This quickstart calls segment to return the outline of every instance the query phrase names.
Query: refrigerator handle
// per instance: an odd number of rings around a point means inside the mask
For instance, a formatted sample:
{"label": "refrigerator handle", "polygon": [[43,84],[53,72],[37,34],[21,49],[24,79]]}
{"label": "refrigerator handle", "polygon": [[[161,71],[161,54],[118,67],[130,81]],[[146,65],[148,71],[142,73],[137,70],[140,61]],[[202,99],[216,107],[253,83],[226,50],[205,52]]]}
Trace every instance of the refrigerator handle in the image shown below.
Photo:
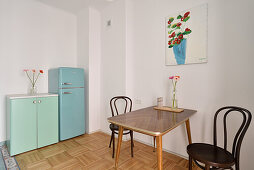
{"label": "refrigerator handle", "polygon": [[72,83],[62,83],[62,85],[72,85]]}
{"label": "refrigerator handle", "polygon": [[63,94],[72,94],[72,92],[63,92]]}

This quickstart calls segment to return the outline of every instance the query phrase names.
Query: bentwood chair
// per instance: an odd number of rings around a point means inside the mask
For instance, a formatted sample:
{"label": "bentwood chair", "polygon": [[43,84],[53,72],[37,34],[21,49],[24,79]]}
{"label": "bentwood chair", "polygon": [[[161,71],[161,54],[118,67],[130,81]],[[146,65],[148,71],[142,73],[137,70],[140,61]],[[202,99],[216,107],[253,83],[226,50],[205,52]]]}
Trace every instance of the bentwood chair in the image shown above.
{"label": "bentwood chair", "polygon": [[[110,106],[112,114],[112,116],[120,115],[119,114],[119,110],[121,105],[121,109],[123,106],[123,113],[125,114],[127,112],[131,112],[132,108],[132,101],[129,97],[123,96],[115,96],[117,97],[113,97],[110,101]],[[113,143],[113,149],[112,158],[114,158],[115,148],[115,134],[118,134],[119,128],[119,126],[112,124],[110,124],[109,127],[112,132],[111,137],[110,143],[109,145],[109,149],[111,146],[112,141]],[[125,135],[130,134],[131,140],[131,155],[133,158],[133,149],[134,145],[133,140],[133,132],[132,130],[124,129],[123,135]]]}
{"label": "bentwood chair", "polygon": [[[202,143],[194,143],[187,146],[187,151],[189,155],[189,170],[192,170],[192,160],[202,169],[208,170],[213,169],[211,170],[220,169],[229,169],[233,170],[232,166],[235,165],[235,170],[240,170],[239,166],[240,150],[242,141],[249,126],[251,121],[252,117],[251,113],[247,110],[243,108],[232,106],[224,107],[219,109],[215,114],[214,119],[214,131],[213,135],[214,139],[214,145]],[[227,115],[234,112],[243,116],[242,122],[234,138],[232,148],[232,153],[227,148]],[[217,118],[220,113],[224,113],[223,120],[224,143],[224,148],[217,146]],[[199,162],[205,164],[205,167],[199,164]]]}

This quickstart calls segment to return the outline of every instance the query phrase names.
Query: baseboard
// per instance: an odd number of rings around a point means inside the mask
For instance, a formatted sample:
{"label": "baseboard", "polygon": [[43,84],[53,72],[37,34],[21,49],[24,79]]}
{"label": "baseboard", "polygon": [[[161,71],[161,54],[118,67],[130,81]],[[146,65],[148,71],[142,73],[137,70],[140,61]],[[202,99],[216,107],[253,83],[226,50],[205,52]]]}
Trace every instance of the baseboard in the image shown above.
{"label": "baseboard", "polygon": [[111,132],[105,131],[104,132],[101,128],[99,131],[109,135],[111,135]]}
{"label": "baseboard", "polygon": [[97,132],[101,132],[100,128],[99,130],[92,131],[87,133],[88,134],[92,134]]}
{"label": "baseboard", "polygon": [[[104,131],[101,129],[99,130],[97,131],[99,131],[109,135],[110,136],[111,136],[111,132]],[[129,138],[128,138],[125,134],[122,139],[123,141],[127,141],[131,139]],[[119,138],[117,136],[119,135],[115,136],[115,139]]]}
{"label": "baseboard", "polygon": [[[164,148],[162,150],[171,154],[172,154],[176,155],[180,157],[188,160],[188,157],[181,155],[172,151],[168,150]],[[153,144],[148,143],[141,140],[135,138],[135,134],[134,136],[134,140],[135,140],[146,145],[148,145],[152,147],[153,147]],[[101,130],[97,130],[100,131],[109,135],[110,135],[112,134],[105,131]],[[123,139],[123,141],[127,141],[131,139]]]}
{"label": "baseboard", "polygon": [[[172,151],[168,150],[164,148],[162,148],[162,150],[171,154],[173,154],[180,157],[188,160],[188,157],[181,155]],[[135,140],[146,145],[148,145],[152,147],[153,147],[153,144],[148,143],[138,139],[137,140],[134,136],[134,140]]]}

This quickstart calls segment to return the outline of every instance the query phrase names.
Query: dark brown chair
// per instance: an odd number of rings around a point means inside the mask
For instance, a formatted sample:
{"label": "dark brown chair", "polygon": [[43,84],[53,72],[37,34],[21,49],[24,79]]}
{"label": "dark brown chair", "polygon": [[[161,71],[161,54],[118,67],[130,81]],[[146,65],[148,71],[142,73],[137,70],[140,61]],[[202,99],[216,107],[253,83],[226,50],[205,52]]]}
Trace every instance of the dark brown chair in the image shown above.
{"label": "dark brown chair", "polygon": [[[127,112],[131,112],[132,108],[132,101],[129,97],[123,96],[115,96],[117,97],[113,97],[110,101],[110,106],[112,114],[112,116],[114,116],[119,115],[119,111],[118,113],[119,108],[117,104],[118,101],[118,105],[119,104],[123,102],[125,104],[123,105],[124,111],[124,115]],[[114,158],[115,148],[115,134],[118,134],[119,128],[117,125],[111,124],[110,123],[109,127],[112,132],[111,137],[110,143],[109,145],[109,149],[111,146],[112,141],[113,143],[113,149],[112,158]],[[123,135],[125,135],[130,134],[131,140],[131,155],[133,158],[133,149],[134,145],[133,140],[133,132],[132,130],[124,129]]]}
{"label": "dark brown chair", "polygon": [[[251,113],[247,110],[243,108],[231,106],[227,106],[229,107],[224,107],[218,110],[215,115],[214,118],[214,143],[213,145],[209,144],[201,143],[194,143],[187,146],[187,152],[189,155],[189,170],[192,170],[192,158],[196,164],[202,169],[208,170],[213,169],[233,169],[232,166],[235,165],[235,170],[239,170],[239,161],[241,144],[245,134],[250,124],[252,117]],[[228,115],[233,112],[241,113],[243,117],[243,120],[241,124],[239,129],[236,134],[233,141],[232,152],[227,151],[227,124],[226,120]],[[217,127],[216,129],[217,121],[217,117],[219,113],[224,113],[223,120],[224,144],[224,148],[217,146]],[[199,164],[199,162],[205,164],[205,167]]]}

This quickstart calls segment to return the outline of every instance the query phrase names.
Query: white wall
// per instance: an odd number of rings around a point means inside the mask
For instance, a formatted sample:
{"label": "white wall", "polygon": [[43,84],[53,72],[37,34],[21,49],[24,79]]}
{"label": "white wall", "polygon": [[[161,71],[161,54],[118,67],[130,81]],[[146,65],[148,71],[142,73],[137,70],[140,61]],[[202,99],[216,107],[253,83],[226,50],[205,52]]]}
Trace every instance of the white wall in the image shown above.
{"label": "white wall", "polygon": [[79,67],[83,67],[85,70],[85,88],[86,102],[85,106],[86,110],[86,132],[91,133],[99,130],[100,128],[100,113],[100,73],[101,63],[100,65],[101,57],[101,38],[100,31],[101,17],[99,12],[95,9],[91,7],[87,7],[79,12],[77,15],[78,17],[78,61],[77,63]]}
{"label": "white wall", "polygon": [[24,68],[33,69],[31,68],[42,69],[46,72],[38,79],[38,92],[48,92],[47,70],[52,67],[67,66],[76,66],[76,59],[77,53],[76,48],[77,44],[76,25],[76,16],[54,8],[45,5],[35,0],[0,0],[0,78],[0,141],[6,140],[6,103],[5,98],[6,94],[14,94],[27,93],[29,82],[23,71]]}
{"label": "white wall", "polygon": [[[250,0],[239,1],[235,0],[184,0],[180,1],[166,0],[119,0],[109,5],[99,13],[95,9],[87,8],[82,11],[76,16],[57,9],[46,6],[34,0],[0,0],[0,79],[0,141],[5,140],[5,94],[26,93],[29,83],[22,70],[26,68],[37,68],[46,70],[51,67],[68,66],[76,66],[84,67],[86,72],[87,92],[89,99],[86,107],[89,111],[89,123],[88,132],[97,131],[100,127],[104,132],[109,132],[107,117],[111,116],[109,105],[110,98],[117,95],[129,95],[133,100],[140,99],[142,104],[134,104],[134,109],[155,105],[157,96],[163,96],[168,101],[170,81],[168,79],[168,75],[180,75],[181,79],[178,85],[178,96],[181,107],[194,109],[198,110],[197,114],[190,119],[193,142],[212,142],[212,121],[214,113],[219,107],[227,105],[236,105],[245,107],[254,112],[253,92],[254,82],[252,64],[254,60],[252,54],[253,35],[250,30],[254,25],[251,19],[254,2]],[[177,66],[165,66],[165,40],[164,16],[193,7],[208,1],[208,63]],[[187,139],[184,126],[181,126],[163,137],[163,148],[187,157],[186,151]],[[254,140],[254,128],[252,124],[243,142],[241,156],[241,169],[250,170],[252,166],[251,162],[254,155],[252,144]],[[38,83],[39,92],[47,92],[47,73],[41,77]],[[135,138],[151,144],[153,138],[135,133]],[[113,24],[109,27],[105,26],[108,19]],[[239,124],[238,119],[231,119],[234,124]]]}
{"label": "white wall", "polygon": [[100,13],[95,9],[90,7],[89,10],[89,123],[90,121],[89,128],[89,133],[97,131],[100,129],[100,111],[101,89],[101,36],[100,32],[101,18]]}
{"label": "white wall", "polygon": [[85,92],[85,120],[86,132],[89,132],[89,86],[89,8],[84,8],[84,9],[80,11],[77,15],[77,66],[83,68],[84,68],[85,76],[85,90],[84,88]]}
{"label": "white wall", "polygon": [[[114,96],[120,95],[124,95],[126,90],[125,85],[125,63],[126,65],[125,59],[126,53],[125,55],[126,34],[125,36],[126,31],[125,20],[126,15],[125,14],[125,1],[116,1],[101,11],[101,129],[106,132],[110,133],[108,126],[107,118],[111,117],[111,113],[110,109],[109,104],[110,99]],[[111,26],[107,26],[107,21],[111,20]]]}
{"label": "white wall", "polygon": [[[253,92],[254,82],[252,63],[254,62],[252,45],[254,37],[250,30],[254,25],[251,13],[254,6],[253,1],[249,0],[240,1],[234,0],[185,0],[181,1],[165,0],[156,1],[152,0],[127,0],[125,6],[119,6],[123,1],[113,4],[102,12],[103,17],[102,24],[113,14],[118,19],[112,20],[112,30],[116,24],[118,31],[112,31],[102,25],[102,52],[102,71],[102,95],[102,116],[109,113],[109,99],[120,92],[125,93],[134,100],[139,98],[142,104],[134,104],[134,109],[155,105],[157,97],[162,96],[168,103],[170,82],[167,76],[174,75],[178,75],[182,77],[177,88],[180,107],[189,108],[198,110],[197,114],[190,119],[193,142],[212,142],[212,126],[213,116],[216,110],[221,107],[227,105],[235,105],[244,107],[254,112]],[[194,7],[208,1],[208,63],[204,64],[199,64],[176,66],[165,66],[165,17],[176,12]],[[186,156],[187,138],[184,126],[180,126],[171,132],[163,136],[163,148],[181,155]],[[241,152],[241,169],[248,170],[252,170],[252,159],[254,156],[254,149],[252,146],[254,139],[254,128],[252,123],[243,141]],[[135,133],[135,138],[147,143],[152,143],[152,138],[147,136]],[[234,125],[239,124],[239,117],[229,120],[233,125],[232,129],[235,129]],[[103,130],[108,128],[108,124],[105,117],[101,124]],[[125,66],[123,66],[123,60],[117,61],[125,55]],[[121,68],[116,72],[112,72],[116,67]],[[117,77],[114,82],[110,79],[111,77]],[[233,135],[230,130],[230,139]],[[121,43],[121,48],[119,48],[119,43]],[[118,77],[120,75],[125,77]]]}

